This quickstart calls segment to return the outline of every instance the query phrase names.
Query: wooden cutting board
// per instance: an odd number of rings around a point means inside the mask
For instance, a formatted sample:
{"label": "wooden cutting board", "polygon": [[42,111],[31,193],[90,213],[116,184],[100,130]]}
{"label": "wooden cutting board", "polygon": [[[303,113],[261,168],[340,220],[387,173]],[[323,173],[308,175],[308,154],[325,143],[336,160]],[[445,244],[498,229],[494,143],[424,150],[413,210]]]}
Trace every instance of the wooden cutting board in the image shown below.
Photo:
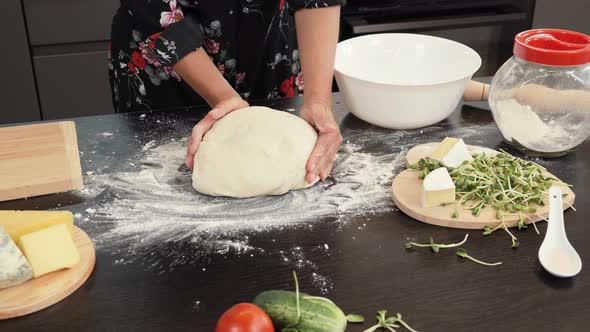
{"label": "wooden cutting board", "polygon": [[67,121],[0,128],[0,201],[10,200],[67,191],[82,188],[83,186],[76,131],[74,122]]}
{"label": "wooden cutting board", "polygon": [[94,244],[84,231],[74,226],[74,241],[80,255],[80,261],[75,267],[54,272],[35,279],[31,279],[26,282],[19,285],[4,289],[0,289],[0,320],[22,316],[36,312],[46,308],[62,300],[74,292],[87,280],[94,268],[95,264],[95,251]]}
{"label": "wooden cutting board", "polygon": [[[496,227],[500,222],[495,216],[496,210],[490,207],[483,209],[478,217],[472,215],[470,211],[459,206],[459,216],[453,219],[451,215],[455,209],[453,205],[423,208],[421,204],[421,194],[422,180],[419,179],[419,172],[405,170],[395,177],[392,185],[393,199],[396,205],[402,212],[415,219],[426,223],[445,227],[467,229],[482,229],[486,226],[491,227]],[[430,144],[419,145],[408,151],[406,158],[407,165],[414,164],[431,153],[438,143],[428,143]],[[536,214],[524,214],[526,223],[528,224],[548,218],[549,212],[549,206],[547,198],[545,206],[538,206]],[[566,196],[563,198],[564,210],[572,206],[575,200],[575,194],[570,188],[565,186],[561,189]],[[519,219],[518,215],[503,218],[508,227],[512,227],[517,226]],[[468,149],[473,152],[497,153],[496,151],[485,148],[473,146],[468,146]],[[545,175],[551,175],[547,171]]]}

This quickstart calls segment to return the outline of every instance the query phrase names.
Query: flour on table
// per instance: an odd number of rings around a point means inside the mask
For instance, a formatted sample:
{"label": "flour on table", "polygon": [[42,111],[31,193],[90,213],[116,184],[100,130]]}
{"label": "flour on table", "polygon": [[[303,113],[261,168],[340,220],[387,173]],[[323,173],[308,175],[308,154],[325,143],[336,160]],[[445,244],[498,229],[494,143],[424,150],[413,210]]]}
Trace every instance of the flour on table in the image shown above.
{"label": "flour on table", "polygon": [[157,144],[156,140],[153,140],[147,143],[142,147],[142,151],[147,151],[157,145]]}
{"label": "flour on table", "polygon": [[[91,202],[79,223],[96,241],[97,250],[118,255],[122,263],[131,263],[141,256],[145,265],[164,270],[206,260],[211,255],[274,255],[278,260],[286,258],[289,266],[301,266],[312,273],[318,268],[293,252],[279,254],[277,247],[279,241],[264,248],[257,247],[250,239],[251,235],[272,230],[286,230],[292,227],[302,227],[324,221],[339,223],[345,227],[349,221],[364,216],[363,222],[372,215],[387,213],[396,210],[391,198],[390,188],[393,175],[404,169],[405,151],[418,144],[439,140],[447,136],[462,137],[470,144],[485,144],[477,140],[484,132],[495,131],[495,126],[489,125],[446,131],[434,127],[416,131],[391,131],[372,127],[358,130],[347,129],[343,133],[345,140],[338,154],[332,177],[307,189],[288,193],[284,195],[239,199],[206,196],[195,192],[191,184],[191,171],[184,166],[185,143],[177,138],[164,140],[159,146],[155,141],[148,142],[138,154],[121,161],[121,165],[136,165],[131,169],[110,174],[97,174],[85,177],[85,189],[79,193]],[[171,244],[182,244],[184,250],[188,246],[192,252],[167,250]],[[332,245],[324,240],[313,245],[329,249]],[[164,260],[168,266],[162,266]]]}

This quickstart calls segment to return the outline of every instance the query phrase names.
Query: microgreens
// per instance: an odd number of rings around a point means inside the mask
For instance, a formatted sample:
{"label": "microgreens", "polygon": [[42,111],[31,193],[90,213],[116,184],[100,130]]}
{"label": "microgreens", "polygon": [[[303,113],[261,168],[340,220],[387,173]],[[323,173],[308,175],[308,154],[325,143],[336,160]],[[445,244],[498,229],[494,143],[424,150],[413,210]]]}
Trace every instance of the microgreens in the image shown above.
{"label": "microgreens", "polygon": [[290,325],[282,329],[281,332],[298,332],[298,330],[293,326],[296,326],[299,322],[301,318],[300,300],[299,285],[297,276],[296,271],[293,270],[292,272],[295,284],[296,301],[296,305],[297,315],[296,320]]}
{"label": "microgreens", "polygon": [[[473,155],[473,162],[465,162],[456,168],[447,168],[456,188],[456,197],[458,205],[467,207],[474,216],[479,216],[483,209],[490,207],[495,208],[497,219],[501,219],[504,215],[527,213],[535,214],[537,206],[545,205],[544,200],[552,184],[565,184],[543,172],[544,168],[535,163],[517,158],[505,152],[504,150],[495,155],[481,153]],[[420,172],[419,177],[421,180],[432,171],[442,166],[438,161],[427,158],[423,158],[408,168]],[[460,215],[456,208],[451,215],[454,219]]]}
{"label": "microgreens", "polygon": [[458,248],[456,254],[458,255],[457,256],[468,259],[476,263],[487,266],[494,266],[502,264],[502,262],[500,262],[490,263],[479,260],[472,257],[467,253],[465,249],[461,248]]}
{"label": "microgreens", "polygon": [[418,332],[410,327],[406,322],[402,320],[402,316],[399,312],[394,316],[386,317],[387,313],[387,310],[382,310],[377,312],[376,320],[377,318],[377,324],[367,329],[362,332],[371,332],[375,331],[379,329],[385,329],[392,332],[397,332],[394,328],[398,328],[402,326],[408,330],[412,332]]}
{"label": "microgreens", "polygon": [[468,234],[466,234],[464,238],[461,242],[457,243],[445,244],[441,244],[435,243],[433,238],[431,236],[430,239],[430,243],[426,244],[422,244],[413,242],[406,243],[405,246],[406,249],[412,249],[415,247],[421,247],[430,248],[433,252],[437,253],[442,249],[449,248],[458,247],[462,245],[466,242],[468,238]]}
{"label": "microgreens", "polygon": [[[484,226],[483,231],[483,235],[486,236],[490,235],[494,232],[499,229],[503,229],[510,237],[512,242],[512,248],[516,248],[519,247],[519,241],[509,229],[503,219],[502,220],[496,227],[492,228],[488,226]],[[521,220],[518,224],[518,228],[520,229],[527,228],[526,224],[524,222],[524,218],[523,220],[521,216]]]}

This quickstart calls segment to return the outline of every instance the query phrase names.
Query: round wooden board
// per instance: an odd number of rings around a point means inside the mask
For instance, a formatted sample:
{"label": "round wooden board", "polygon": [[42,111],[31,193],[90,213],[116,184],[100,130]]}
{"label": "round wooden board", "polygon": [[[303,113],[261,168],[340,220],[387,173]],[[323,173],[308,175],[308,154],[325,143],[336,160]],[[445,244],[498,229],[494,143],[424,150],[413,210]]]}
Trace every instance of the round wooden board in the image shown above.
{"label": "round wooden board", "polygon": [[74,225],[74,241],[80,255],[80,261],[75,267],[54,272],[35,279],[31,279],[19,285],[4,289],[0,289],[0,320],[22,316],[36,312],[46,308],[62,300],[74,292],[87,280],[94,268],[96,258],[94,244],[84,231]]}
{"label": "round wooden board", "polygon": [[[429,208],[423,208],[421,205],[421,194],[422,180],[419,179],[419,173],[408,170],[405,170],[394,178],[392,185],[393,199],[396,205],[402,212],[415,219],[426,223],[445,227],[467,229],[481,229],[485,226],[494,227],[498,225],[500,221],[495,217],[496,211],[492,208],[488,207],[482,210],[478,217],[473,216],[469,210],[459,207],[459,216],[453,219],[451,215],[455,209],[453,205],[441,206]],[[430,153],[437,143],[428,143],[430,144],[420,145],[410,150],[407,155],[406,160],[408,164],[413,164]],[[545,206],[538,206],[536,214],[525,214],[525,219],[526,223],[536,222],[548,218],[549,212],[549,205],[547,198]],[[563,199],[564,210],[573,205],[575,200],[575,194],[569,187],[563,186],[562,191],[565,196]],[[519,221],[519,216],[511,216],[504,219],[508,227],[512,227],[517,225]],[[489,153],[497,153],[490,149],[468,146],[471,151],[486,151]]]}

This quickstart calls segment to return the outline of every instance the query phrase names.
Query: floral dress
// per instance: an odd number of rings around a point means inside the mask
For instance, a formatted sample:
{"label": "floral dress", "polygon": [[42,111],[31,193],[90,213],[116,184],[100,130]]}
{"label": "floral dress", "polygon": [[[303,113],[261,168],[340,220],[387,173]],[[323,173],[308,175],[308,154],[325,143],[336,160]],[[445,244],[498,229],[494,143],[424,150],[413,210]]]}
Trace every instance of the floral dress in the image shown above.
{"label": "floral dress", "polygon": [[303,91],[303,80],[296,40],[294,12],[303,8],[315,8],[341,4],[343,0],[121,0],[121,5],[113,20],[108,62],[113,101],[116,112],[124,112],[201,105],[206,104],[200,96],[173,71],[172,66],[186,55],[199,48],[203,48],[224,77],[244,99],[269,99],[293,96]]}

